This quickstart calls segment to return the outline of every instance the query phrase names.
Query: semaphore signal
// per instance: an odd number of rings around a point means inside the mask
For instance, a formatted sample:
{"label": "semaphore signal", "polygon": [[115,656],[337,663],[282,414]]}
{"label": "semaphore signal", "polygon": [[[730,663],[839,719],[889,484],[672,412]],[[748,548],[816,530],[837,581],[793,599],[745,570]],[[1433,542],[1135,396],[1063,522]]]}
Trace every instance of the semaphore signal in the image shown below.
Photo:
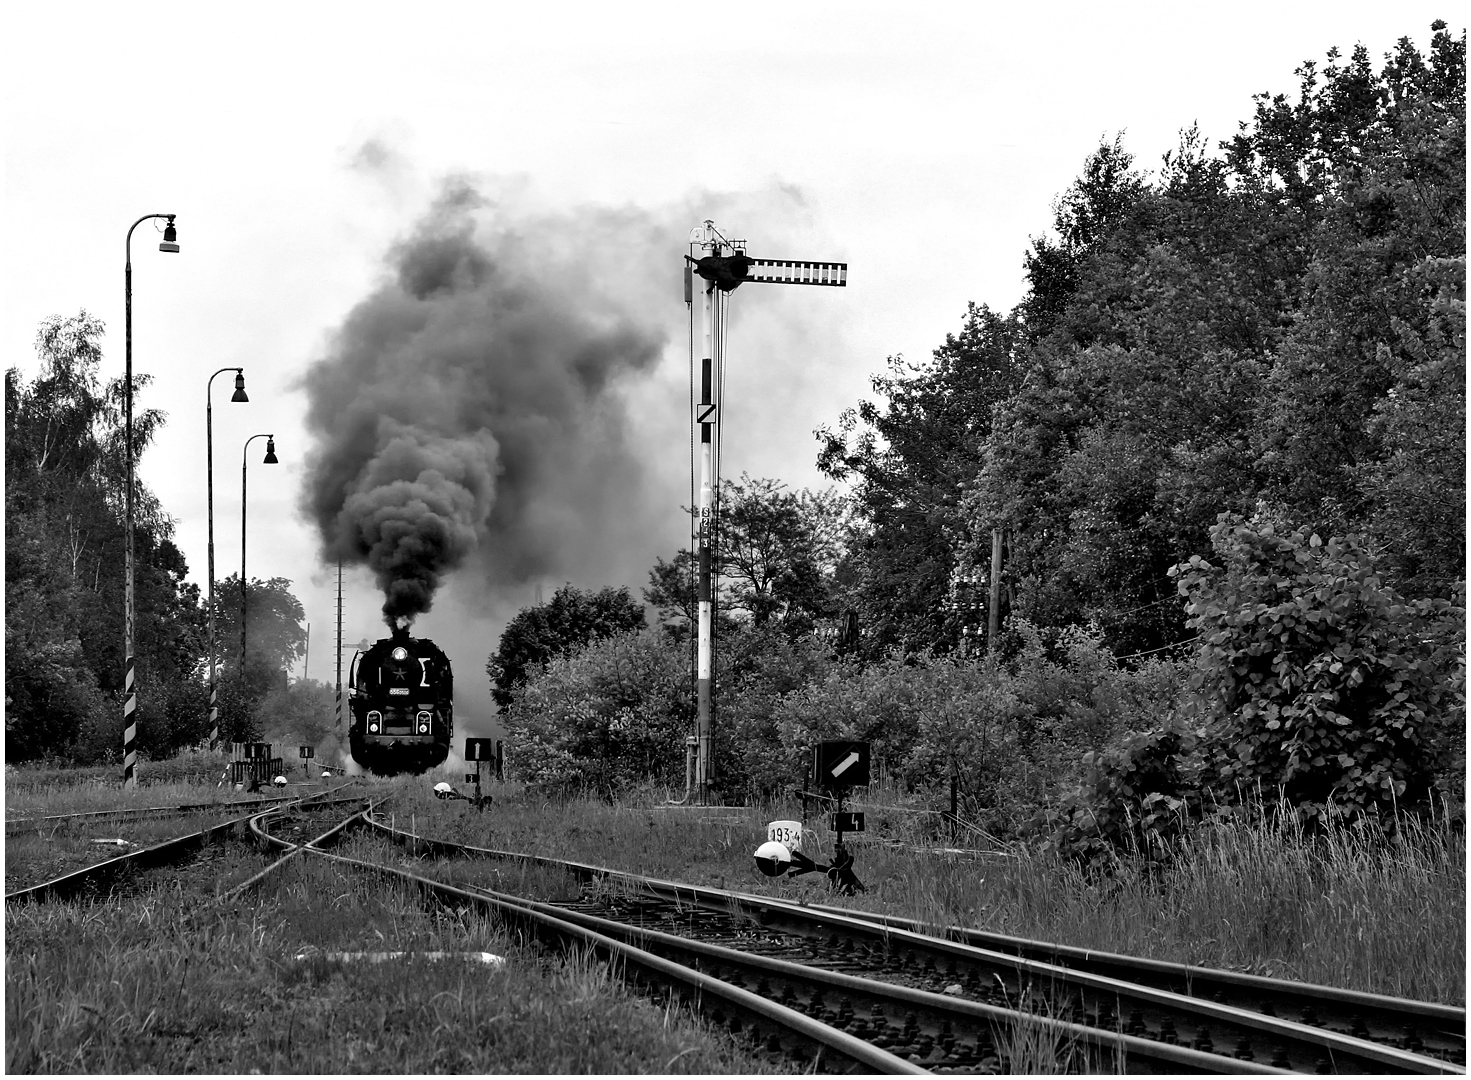
{"label": "semaphore signal", "polygon": [[[693,403],[693,423],[700,427],[699,512],[697,531],[697,582],[696,739],[694,787],[699,803],[707,803],[713,779],[713,652],[712,631],[714,594],[712,586],[714,548],[718,523],[718,494],[721,440],[717,428],[724,377],[725,323],[730,294],[744,282],[842,287],[847,285],[847,263],[752,258],[746,254],[746,241],[726,239],[709,219],[692,231],[685,266],[685,299],[693,318],[694,278],[702,279],[702,350],[700,354],[699,401]],[[695,360],[692,338],[691,365]]]}

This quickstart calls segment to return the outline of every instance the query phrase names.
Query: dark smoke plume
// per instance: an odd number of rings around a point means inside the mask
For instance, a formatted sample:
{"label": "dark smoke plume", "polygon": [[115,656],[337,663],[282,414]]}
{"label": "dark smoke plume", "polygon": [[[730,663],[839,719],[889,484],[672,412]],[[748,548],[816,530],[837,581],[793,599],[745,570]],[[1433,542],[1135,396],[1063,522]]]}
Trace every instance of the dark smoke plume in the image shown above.
{"label": "dark smoke plume", "polygon": [[[665,236],[635,212],[589,211],[558,217],[523,217],[510,221],[463,182],[450,184],[411,235],[388,252],[385,280],[350,312],[306,377],[308,429],[314,437],[302,503],[321,533],[325,560],[370,566],[385,594],[384,616],[395,627],[429,610],[445,575],[470,559],[492,584],[522,582],[568,569],[602,541],[614,519],[638,513],[644,472],[628,443],[620,380],[657,364],[665,341],[668,297],[677,295],[681,235]],[[664,280],[647,281],[629,251],[655,251],[669,267]]]}

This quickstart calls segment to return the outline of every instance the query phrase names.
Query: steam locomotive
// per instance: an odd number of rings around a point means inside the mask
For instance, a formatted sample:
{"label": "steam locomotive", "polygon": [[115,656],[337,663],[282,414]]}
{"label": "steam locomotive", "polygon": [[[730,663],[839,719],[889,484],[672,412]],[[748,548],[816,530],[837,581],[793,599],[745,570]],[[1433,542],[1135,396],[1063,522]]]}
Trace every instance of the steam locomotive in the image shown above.
{"label": "steam locomotive", "polygon": [[349,740],[352,759],[375,774],[421,772],[445,761],[453,734],[452,671],[448,657],[429,639],[410,637],[406,629],[396,629],[391,637],[380,640],[367,650],[354,656],[349,678],[350,731]]}

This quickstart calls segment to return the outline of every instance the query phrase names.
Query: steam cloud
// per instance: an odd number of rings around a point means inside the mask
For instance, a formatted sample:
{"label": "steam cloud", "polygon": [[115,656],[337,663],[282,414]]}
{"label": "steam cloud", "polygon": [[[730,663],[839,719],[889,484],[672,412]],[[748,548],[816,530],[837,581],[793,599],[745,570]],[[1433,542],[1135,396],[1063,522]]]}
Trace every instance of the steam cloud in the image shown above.
{"label": "steam cloud", "polygon": [[[644,472],[629,442],[621,386],[626,377],[656,365],[668,335],[659,313],[677,291],[679,267],[667,252],[682,250],[682,235],[666,235],[635,211],[592,211],[509,220],[465,182],[448,183],[427,215],[387,256],[385,279],[351,311],[305,377],[308,429],[314,437],[301,504],[319,530],[326,560],[370,567],[385,595],[383,613],[390,626],[405,625],[429,609],[446,575],[471,560],[490,583],[523,582],[585,562],[588,552],[607,539],[614,520],[638,513]],[[648,280],[637,251],[655,251],[671,269]]]}

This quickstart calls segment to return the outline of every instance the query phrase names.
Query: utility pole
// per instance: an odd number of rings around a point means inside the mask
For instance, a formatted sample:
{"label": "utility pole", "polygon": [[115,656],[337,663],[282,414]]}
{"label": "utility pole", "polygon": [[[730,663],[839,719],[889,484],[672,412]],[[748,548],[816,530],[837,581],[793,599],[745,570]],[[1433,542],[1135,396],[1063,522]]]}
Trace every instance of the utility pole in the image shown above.
{"label": "utility pole", "polygon": [[340,730],[342,726],[342,619],[343,610],[342,589],[342,564],[339,559],[337,580],[336,637],[336,686],[334,728]]}
{"label": "utility pole", "polygon": [[693,421],[699,425],[699,510],[697,537],[697,617],[695,790],[698,804],[708,803],[714,778],[713,753],[714,680],[713,645],[714,578],[717,557],[721,436],[717,428],[723,386],[726,318],[730,293],[744,282],[846,286],[847,263],[757,259],[746,256],[746,241],[726,239],[709,219],[691,232],[685,268],[685,299],[693,319],[694,276],[701,278],[701,305],[700,400],[695,406]]}
{"label": "utility pole", "polygon": [[992,546],[990,580],[989,585],[987,650],[993,653],[997,646],[1000,623],[1002,548],[1003,530],[999,527],[992,529]]}

